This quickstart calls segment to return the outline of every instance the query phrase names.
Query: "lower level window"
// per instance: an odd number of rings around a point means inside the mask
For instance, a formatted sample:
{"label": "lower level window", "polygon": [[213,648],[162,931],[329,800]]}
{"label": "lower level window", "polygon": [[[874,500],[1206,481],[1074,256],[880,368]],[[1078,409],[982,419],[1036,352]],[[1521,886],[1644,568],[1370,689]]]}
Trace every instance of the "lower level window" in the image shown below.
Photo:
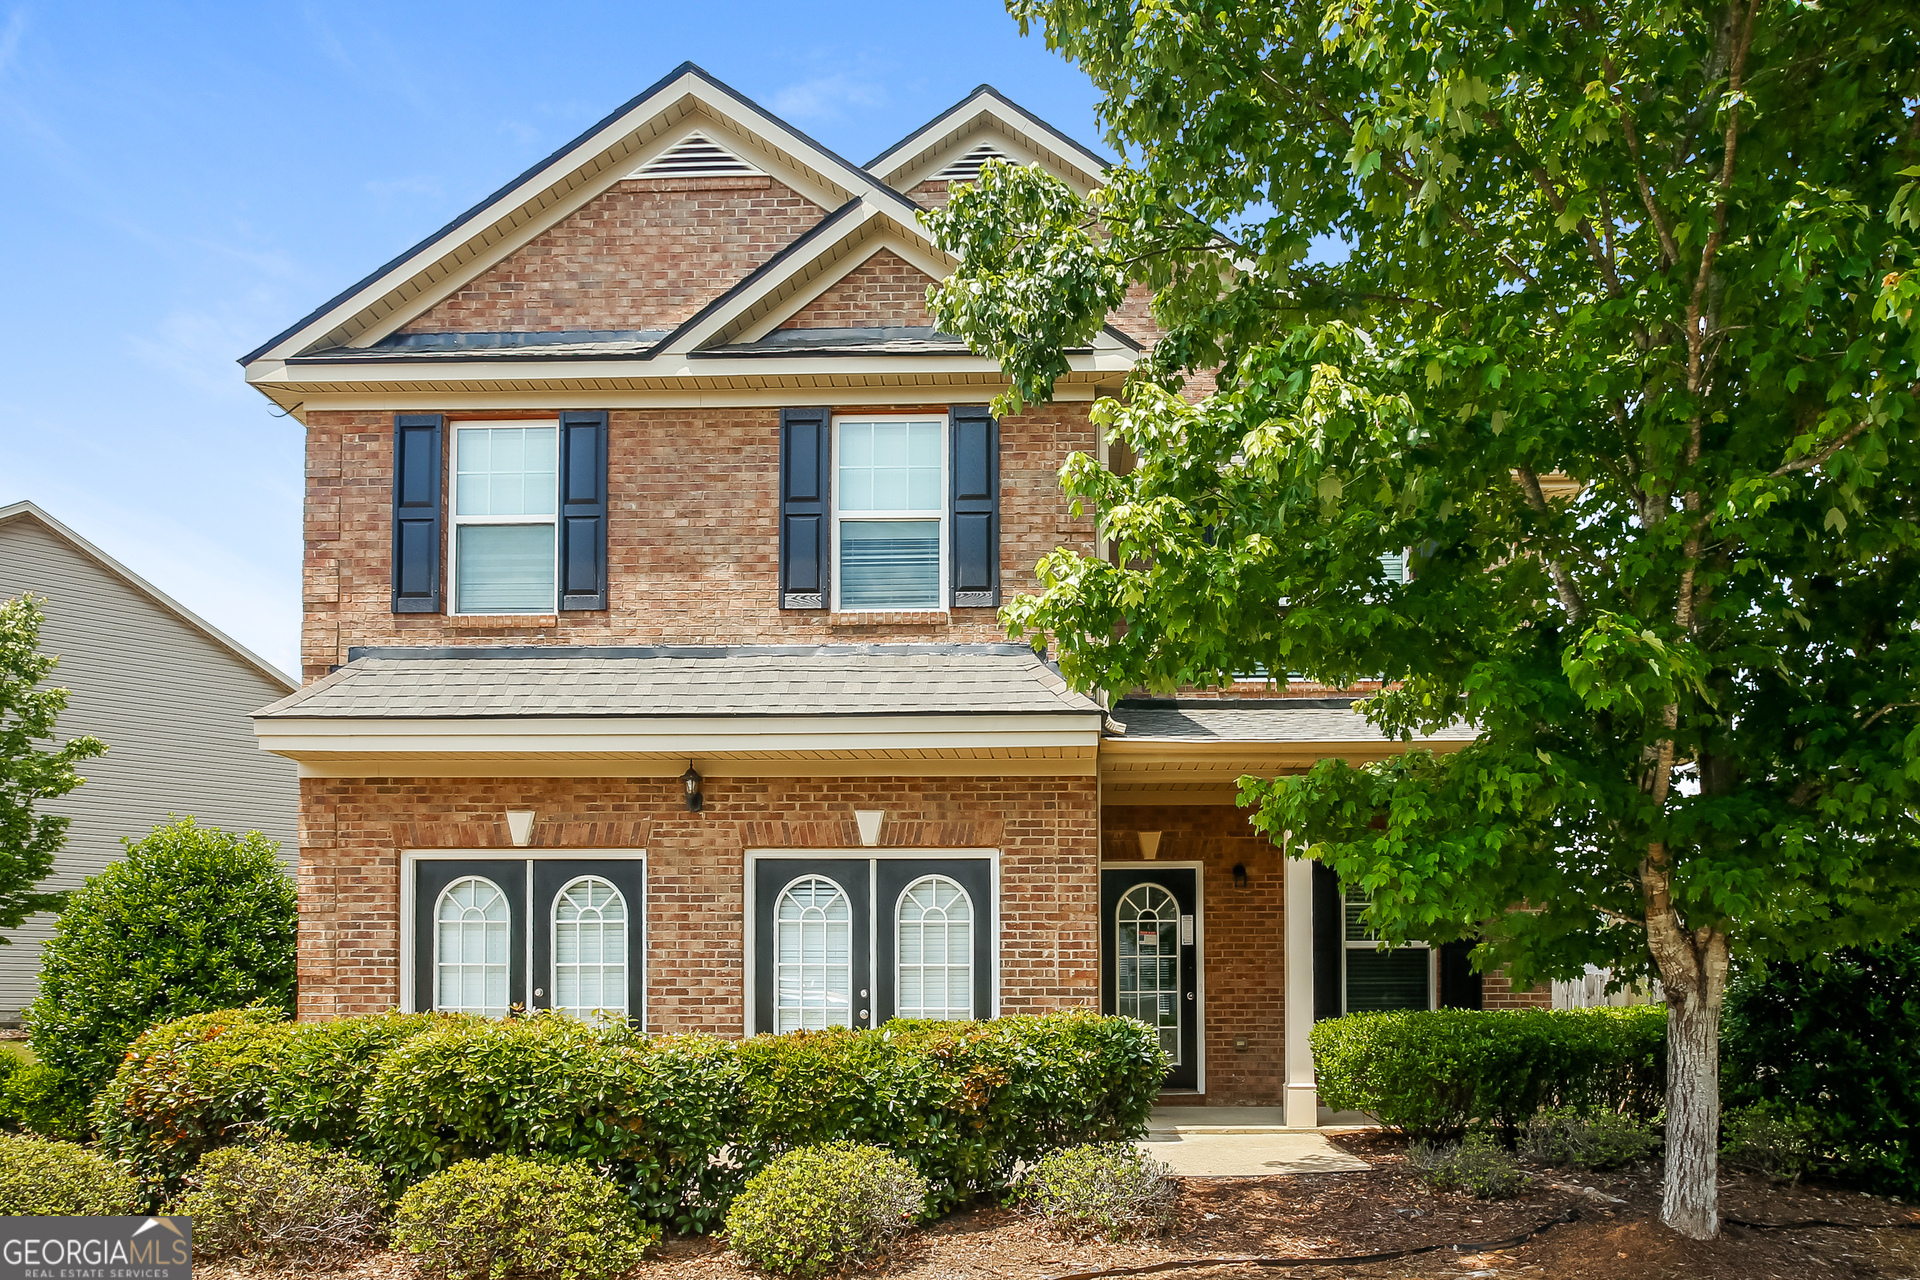
{"label": "lower level window", "polygon": [[852,913],[847,895],[833,881],[817,876],[806,876],[789,885],[781,894],[775,910],[776,948],[776,1027],[779,1032],[852,1025],[851,981]]}
{"label": "lower level window", "polygon": [[553,1010],[591,1020],[624,1019],[628,1011],[627,955],[628,951],[626,902],[618,889],[604,879],[588,876],[570,883],[554,900],[552,929],[553,947]]}
{"label": "lower level window", "polygon": [[510,905],[506,896],[492,880],[469,876],[446,886],[436,907],[435,1008],[502,1018],[509,1010],[510,946]]}
{"label": "lower level window", "polygon": [[903,892],[897,912],[898,970],[896,1017],[964,1021],[973,1017],[972,964],[972,911],[969,897],[961,886],[945,876],[929,876],[918,881]]}
{"label": "lower level window", "polygon": [[1433,964],[1431,947],[1423,943],[1408,943],[1389,950],[1377,938],[1363,919],[1369,900],[1362,890],[1349,889],[1344,900],[1345,934],[1344,1011],[1349,1013],[1409,1009],[1423,1010],[1433,1008]]}
{"label": "lower level window", "polygon": [[1175,1067],[1182,1062],[1179,908],[1174,895],[1156,884],[1140,884],[1125,892],[1117,906],[1115,939],[1117,1014],[1138,1020],[1157,1030],[1162,1049],[1169,1054]]}

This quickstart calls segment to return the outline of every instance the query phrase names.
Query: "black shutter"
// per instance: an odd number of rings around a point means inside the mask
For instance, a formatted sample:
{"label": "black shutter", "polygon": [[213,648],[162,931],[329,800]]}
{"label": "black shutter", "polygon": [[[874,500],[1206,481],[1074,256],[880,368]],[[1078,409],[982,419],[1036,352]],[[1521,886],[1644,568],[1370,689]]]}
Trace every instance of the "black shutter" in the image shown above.
{"label": "black shutter", "polygon": [[1444,1008],[1480,1010],[1484,1005],[1483,976],[1472,969],[1469,955],[1478,942],[1474,939],[1463,939],[1443,944],[1439,949],[1439,1005]]}
{"label": "black shutter", "polygon": [[985,406],[954,406],[951,410],[951,604],[954,608],[997,607],[999,603],[999,451],[998,424]]}
{"label": "black shutter", "polygon": [[829,471],[830,465],[829,410],[822,408],[787,408],[781,411],[779,548],[780,554],[779,606],[783,609],[825,609],[830,603]]}
{"label": "black shutter", "polygon": [[559,522],[560,610],[604,610],[608,608],[607,561],[608,505],[607,478],[608,414],[604,411],[565,411],[560,414],[560,493]]}
{"label": "black shutter", "polygon": [[436,414],[396,414],[393,493],[392,611],[398,613],[437,613],[441,611],[442,502],[444,417]]}
{"label": "black shutter", "polygon": [[1338,876],[1331,868],[1316,862],[1313,867],[1312,910],[1313,938],[1314,1018],[1340,1017],[1343,1007],[1342,979],[1343,971],[1342,958],[1345,942],[1344,908]]}

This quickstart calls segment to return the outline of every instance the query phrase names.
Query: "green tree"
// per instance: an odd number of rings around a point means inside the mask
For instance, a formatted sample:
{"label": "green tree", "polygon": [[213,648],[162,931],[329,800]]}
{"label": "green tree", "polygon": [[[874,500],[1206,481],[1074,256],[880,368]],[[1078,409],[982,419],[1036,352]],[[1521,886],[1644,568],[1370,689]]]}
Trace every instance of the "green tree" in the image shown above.
{"label": "green tree", "polygon": [[132,1041],[151,1026],[194,1014],[257,1004],[294,1012],[297,911],[295,884],[279,861],[277,843],[258,832],[237,834],[198,825],[188,816],[158,827],[142,839],[126,841],[126,855],[73,893],[42,955],[40,993],[24,1014],[36,1058],[65,1073],[74,1092],[89,1099],[113,1077]]}
{"label": "green tree", "polygon": [[[40,653],[39,634],[44,616],[31,595],[0,601],[0,930],[17,929],[33,913],[60,910],[66,895],[35,888],[52,872],[55,855],[64,844],[70,818],[33,812],[37,802],[66,795],[85,782],[74,766],[107,751],[105,744],[91,736],[79,736],[49,750],[57,720],[70,698],[68,689],[39,687],[57,665],[59,659]],[[0,933],[0,945],[13,941]]]}
{"label": "green tree", "polygon": [[[1394,684],[1362,709],[1396,738],[1465,720],[1479,735],[1465,750],[1241,783],[1259,824],[1370,893],[1373,924],[1387,939],[1484,937],[1475,959],[1533,981],[1597,964],[1662,980],[1669,1009],[1667,1224],[1694,1238],[1716,1233],[1717,1038],[1730,955],[1799,958],[1895,936],[1920,910],[1920,635],[1920,438],[1915,429],[1920,50],[1909,5],[1873,0],[1436,6],[1392,0],[1313,4],[1009,0],[1012,14],[1092,76],[1108,138],[1134,160],[1084,198],[1035,170],[993,165],[925,221],[963,265],[931,295],[937,321],[1000,360],[1012,383],[1002,407],[1046,398],[1065,361],[1132,283],[1149,286],[1165,336],[1098,420],[1140,460],[1124,477],[1075,456],[1062,478],[1118,550],[1112,561],[1057,551],[1040,564],[1044,592],[1005,607],[1010,631],[1054,640],[1064,673],[1081,688],[1210,686],[1257,665],[1338,685],[1382,673]],[[1194,405],[1173,392],[1183,371],[1217,369],[1218,391]],[[1412,581],[1387,581],[1380,556],[1411,550]]]}

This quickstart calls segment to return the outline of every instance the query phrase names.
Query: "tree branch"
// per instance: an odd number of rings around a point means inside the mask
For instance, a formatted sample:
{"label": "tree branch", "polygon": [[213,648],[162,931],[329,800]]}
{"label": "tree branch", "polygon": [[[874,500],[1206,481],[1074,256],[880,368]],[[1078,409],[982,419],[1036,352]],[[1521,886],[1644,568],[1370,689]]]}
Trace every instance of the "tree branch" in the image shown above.
{"label": "tree branch", "polygon": [[1854,426],[1820,452],[1784,464],[1769,474],[1769,478],[1779,478],[1794,472],[1809,470],[1829,460],[1868,428],[1869,423],[1864,421]]}
{"label": "tree branch", "polygon": [[[1586,604],[1563,560],[1551,556],[1546,562],[1558,596],[1571,621],[1578,623],[1585,615]],[[1532,469],[1523,467],[1515,471],[1529,506],[1542,516],[1550,516],[1551,512],[1544,497],[1537,474]]]}

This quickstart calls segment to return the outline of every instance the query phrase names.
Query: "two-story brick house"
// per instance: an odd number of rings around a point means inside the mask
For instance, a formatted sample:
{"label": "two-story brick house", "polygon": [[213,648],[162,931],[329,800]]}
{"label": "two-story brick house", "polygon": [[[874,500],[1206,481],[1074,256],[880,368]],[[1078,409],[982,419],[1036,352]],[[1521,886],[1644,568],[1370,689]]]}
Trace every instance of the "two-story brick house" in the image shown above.
{"label": "two-story brick house", "polygon": [[1086,413],[1156,337],[1143,306],[1130,306],[1072,363],[1054,404],[998,422],[984,408],[1003,384],[995,365],[931,327],[924,292],[952,266],[914,216],[992,155],[1038,164],[1081,189],[1101,181],[1102,160],[985,87],[860,168],[687,65],[445,227],[243,359],[249,382],[303,423],[307,433],[304,689],[257,715],[259,742],[301,768],[301,1016],[387,1008],[615,1010],[654,1031],[752,1032],[1102,1005],[1157,1024],[1178,1060],[1168,1090],[1214,1101],[1288,1101],[1297,1123],[1315,1114],[1305,1035],[1317,1010],[1482,999],[1477,980],[1425,949],[1378,953],[1346,924],[1337,889],[1254,834],[1232,803],[1235,776],[1396,751],[1337,698],[1239,696],[1100,707],[999,629],[995,609],[1056,545],[1096,552],[1093,524],[1070,514],[1056,472],[1070,451],[1106,452]]}

